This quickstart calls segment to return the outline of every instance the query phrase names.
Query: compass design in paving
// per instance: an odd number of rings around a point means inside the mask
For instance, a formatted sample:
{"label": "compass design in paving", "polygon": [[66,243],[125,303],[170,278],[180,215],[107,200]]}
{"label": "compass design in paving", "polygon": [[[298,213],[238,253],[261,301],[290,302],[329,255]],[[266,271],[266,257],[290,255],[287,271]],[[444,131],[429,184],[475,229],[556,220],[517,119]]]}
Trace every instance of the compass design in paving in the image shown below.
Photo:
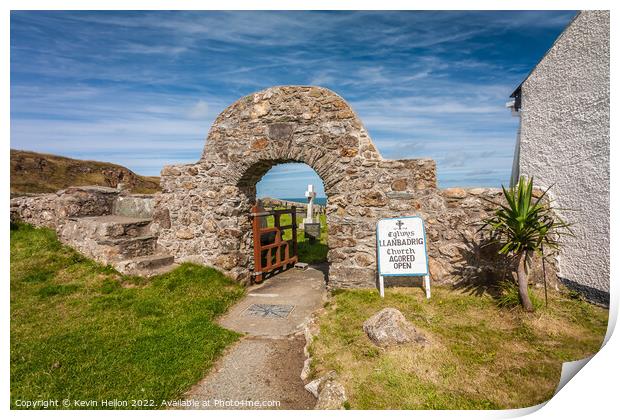
{"label": "compass design in paving", "polygon": [[294,305],[266,304],[253,304],[245,310],[245,316],[282,319],[286,318],[291,312],[294,308]]}

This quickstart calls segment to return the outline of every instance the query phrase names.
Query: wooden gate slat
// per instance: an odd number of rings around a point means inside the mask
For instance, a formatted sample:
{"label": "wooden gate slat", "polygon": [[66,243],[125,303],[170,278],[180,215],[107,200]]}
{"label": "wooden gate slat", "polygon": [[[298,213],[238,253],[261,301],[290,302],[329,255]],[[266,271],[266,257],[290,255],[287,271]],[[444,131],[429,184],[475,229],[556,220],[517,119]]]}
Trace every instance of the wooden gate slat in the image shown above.
{"label": "wooden gate slat", "polygon": [[[253,234],[254,256],[255,266],[253,276],[255,282],[259,283],[263,281],[265,275],[276,270],[281,268],[286,269],[298,262],[296,207],[294,206],[289,209],[265,211],[257,205],[253,205],[251,214]],[[261,227],[259,217],[265,217],[270,215],[274,216],[274,227],[268,228]],[[275,233],[273,242],[268,244],[262,244],[261,239],[264,233]],[[291,224],[283,226],[280,225],[280,217],[284,214],[291,214]],[[284,231],[288,229],[292,230],[292,240],[283,240]],[[275,254],[275,263],[273,259],[272,249]],[[263,264],[263,255],[265,255],[265,263]]]}

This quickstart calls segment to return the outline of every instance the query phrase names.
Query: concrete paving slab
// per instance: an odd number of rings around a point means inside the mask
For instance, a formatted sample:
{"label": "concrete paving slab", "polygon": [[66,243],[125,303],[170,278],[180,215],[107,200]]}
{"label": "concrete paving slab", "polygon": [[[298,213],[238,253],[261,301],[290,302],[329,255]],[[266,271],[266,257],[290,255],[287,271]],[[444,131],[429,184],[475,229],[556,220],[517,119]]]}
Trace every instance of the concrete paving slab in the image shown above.
{"label": "concrete paving slab", "polygon": [[219,324],[226,328],[254,336],[286,336],[302,330],[302,325],[311,313],[322,306],[326,295],[324,275],[320,270],[309,268],[303,271],[291,269],[266,280],[261,284],[250,287],[246,297],[234,306],[222,317],[218,320]]}

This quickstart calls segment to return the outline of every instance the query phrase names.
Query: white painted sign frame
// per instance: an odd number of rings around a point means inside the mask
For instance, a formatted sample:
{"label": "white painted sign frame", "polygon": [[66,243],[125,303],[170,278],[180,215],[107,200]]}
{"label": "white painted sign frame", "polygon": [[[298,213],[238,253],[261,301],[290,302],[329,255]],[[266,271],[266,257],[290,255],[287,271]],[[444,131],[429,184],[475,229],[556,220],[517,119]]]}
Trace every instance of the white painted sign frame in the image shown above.
{"label": "white painted sign frame", "polygon": [[[377,256],[377,269],[379,277],[379,292],[381,297],[384,298],[384,276],[408,276],[423,277],[423,285],[427,299],[430,299],[431,295],[430,282],[430,276],[428,266],[428,260],[427,241],[424,223],[424,220],[418,216],[402,216],[404,217],[388,218],[383,218],[378,220],[376,226]],[[386,220],[391,220],[410,219],[415,218],[420,219],[424,241],[424,251],[426,263],[426,273],[385,274],[381,274],[380,260],[379,222]]]}

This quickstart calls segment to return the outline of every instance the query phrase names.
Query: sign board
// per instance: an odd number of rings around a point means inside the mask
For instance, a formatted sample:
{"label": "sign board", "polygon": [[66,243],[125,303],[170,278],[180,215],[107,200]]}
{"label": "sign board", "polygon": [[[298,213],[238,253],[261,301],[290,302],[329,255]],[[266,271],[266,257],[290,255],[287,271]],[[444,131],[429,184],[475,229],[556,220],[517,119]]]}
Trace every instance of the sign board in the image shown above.
{"label": "sign board", "polygon": [[382,219],[377,222],[377,244],[378,266],[381,296],[385,295],[383,289],[383,276],[423,276],[426,295],[430,299],[430,282],[428,266],[428,258],[426,248],[426,237],[422,218],[414,216]]}

